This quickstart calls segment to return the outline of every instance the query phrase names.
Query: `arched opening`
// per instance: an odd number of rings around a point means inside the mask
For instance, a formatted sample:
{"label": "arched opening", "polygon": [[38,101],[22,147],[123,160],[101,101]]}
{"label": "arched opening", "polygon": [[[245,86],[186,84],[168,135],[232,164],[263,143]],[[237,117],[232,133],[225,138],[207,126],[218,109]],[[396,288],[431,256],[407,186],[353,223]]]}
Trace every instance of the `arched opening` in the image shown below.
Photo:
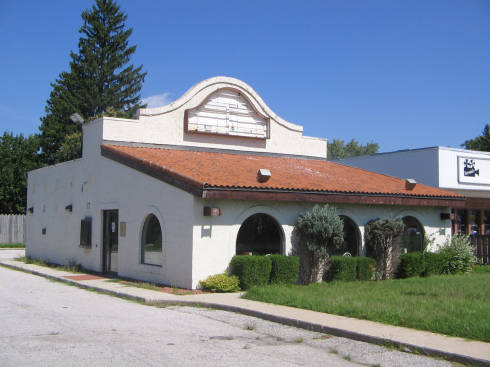
{"label": "arched opening", "polygon": [[402,247],[408,252],[424,251],[424,228],[416,218],[411,216],[406,216],[402,218],[405,228],[402,237]]}
{"label": "arched opening", "polygon": [[163,263],[162,234],[160,223],[156,216],[150,213],[146,218],[145,222],[143,226],[141,242],[141,263],[146,264],[153,265],[157,265],[161,266]]}
{"label": "arched opening", "polygon": [[344,241],[340,247],[335,251],[334,255],[342,255],[348,253],[353,256],[359,256],[360,238],[360,233],[358,227],[354,221],[350,218],[343,215],[338,216],[342,219],[344,226],[343,231],[344,237]]}
{"label": "arched opening", "polygon": [[259,255],[272,254],[278,254],[282,253],[283,241],[282,231],[279,225],[275,219],[269,215],[262,213],[257,213],[247,218],[240,227],[237,237],[236,244],[236,254],[250,253]]}

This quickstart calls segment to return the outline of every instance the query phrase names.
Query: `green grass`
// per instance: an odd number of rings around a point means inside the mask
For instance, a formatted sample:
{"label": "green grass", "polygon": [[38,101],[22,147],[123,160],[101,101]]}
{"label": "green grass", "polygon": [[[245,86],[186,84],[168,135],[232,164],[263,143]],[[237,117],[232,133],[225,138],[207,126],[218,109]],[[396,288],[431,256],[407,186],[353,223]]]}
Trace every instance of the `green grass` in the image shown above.
{"label": "green grass", "polygon": [[8,244],[0,244],[0,248],[8,248],[6,249],[12,248],[16,249],[17,248],[25,248],[25,245],[22,243],[10,243]]}
{"label": "green grass", "polygon": [[71,263],[68,265],[62,265],[51,263],[46,262],[42,260],[35,259],[25,256],[21,256],[23,257],[18,257],[14,259],[16,261],[23,262],[27,264],[32,264],[40,266],[48,267],[54,269],[64,271],[76,273],[86,272],[81,265],[75,263]]}
{"label": "green grass", "polygon": [[473,273],[490,273],[490,265],[474,265],[473,268]]}
{"label": "green grass", "polygon": [[435,332],[443,334],[490,342],[490,272],[479,272],[468,275],[452,275],[378,281],[336,282],[305,285],[273,285],[251,289],[242,297],[244,298],[334,314],[376,321],[388,324]]}

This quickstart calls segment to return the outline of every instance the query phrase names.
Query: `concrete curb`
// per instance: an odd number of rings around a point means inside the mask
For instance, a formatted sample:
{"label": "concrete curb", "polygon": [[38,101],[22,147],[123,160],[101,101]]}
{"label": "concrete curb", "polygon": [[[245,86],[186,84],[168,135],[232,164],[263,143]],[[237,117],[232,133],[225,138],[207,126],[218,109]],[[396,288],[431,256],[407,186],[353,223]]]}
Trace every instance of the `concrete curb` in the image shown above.
{"label": "concrete curb", "polygon": [[390,339],[355,332],[343,329],[276,315],[242,307],[207,301],[191,301],[186,299],[178,300],[153,300],[93,285],[86,284],[62,277],[48,274],[38,271],[0,261],[0,265],[5,267],[43,277],[89,290],[94,290],[105,294],[114,296],[125,299],[129,299],[150,305],[183,305],[205,307],[227,311],[235,312],[290,326],[337,336],[384,346],[393,346],[406,352],[423,354],[427,356],[442,357],[450,361],[477,366],[490,366],[490,361],[456,353],[450,353],[446,351],[431,348],[423,347]]}

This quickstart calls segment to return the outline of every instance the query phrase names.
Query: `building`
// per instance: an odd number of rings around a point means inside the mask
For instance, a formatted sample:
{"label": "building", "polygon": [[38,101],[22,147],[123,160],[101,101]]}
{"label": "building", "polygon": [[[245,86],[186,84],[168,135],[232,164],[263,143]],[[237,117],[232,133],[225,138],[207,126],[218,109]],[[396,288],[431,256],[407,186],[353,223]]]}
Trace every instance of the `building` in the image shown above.
{"label": "building", "polygon": [[467,197],[465,206],[460,208],[452,208],[452,232],[460,234],[483,235],[490,235],[490,152],[474,151],[444,147],[430,147],[419,149],[404,150],[367,156],[355,157],[337,160],[340,163],[402,178],[412,178],[419,182],[460,194]]}
{"label": "building", "polygon": [[464,198],[451,192],[327,161],[327,140],[303,136],[301,126],[290,123],[277,116],[251,87],[239,80],[226,77],[215,77],[197,84],[175,102],[163,107],[140,110],[133,120],[107,117],[83,124],[83,158],[29,172],[28,181],[26,251],[28,256],[59,264],[76,263],[94,271],[115,272],[122,276],[187,288],[195,288],[201,279],[226,270],[232,257],[238,253],[291,253],[296,243],[293,228],[299,214],[312,208],[315,203],[331,203],[336,205],[344,221],[345,241],[342,250],[356,255],[364,253],[364,226],[370,219],[401,216],[418,231],[406,235],[419,240],[424,233],[434,236],[437,246],[451,233],[449,208],[465,206]]}

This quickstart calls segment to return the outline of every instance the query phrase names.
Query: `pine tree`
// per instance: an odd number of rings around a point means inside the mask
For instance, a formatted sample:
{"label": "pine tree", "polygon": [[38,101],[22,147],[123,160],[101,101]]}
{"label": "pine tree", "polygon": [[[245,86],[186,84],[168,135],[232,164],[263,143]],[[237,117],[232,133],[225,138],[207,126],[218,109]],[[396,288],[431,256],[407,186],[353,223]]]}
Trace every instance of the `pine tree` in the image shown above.
{"label": "pine tree", "polygon": [[136,51],[136,46],[129,46],[128,40],[132,32],[132,28],[124,28],[127,16],[113,0],[96,0],[91,9],[82,12],[83,24],[79,31],[80,35],[78,53],[71,52],[70,71],[61,73],[55,83],[52,84],[53,89],[47,102],[45,116],[41,119],[42,123],[40,127],[41,134],[40,139],[43,161],[50,164],[80,156],[81,127],[74,124],[68,116],[76,112],[87,120],[98,117],[112,111],[118,111],[119,116],[132,117],[140,106],[140,92],[146,73],[142,72],[142,66],[136,67],[129,63],[130,57]]}

